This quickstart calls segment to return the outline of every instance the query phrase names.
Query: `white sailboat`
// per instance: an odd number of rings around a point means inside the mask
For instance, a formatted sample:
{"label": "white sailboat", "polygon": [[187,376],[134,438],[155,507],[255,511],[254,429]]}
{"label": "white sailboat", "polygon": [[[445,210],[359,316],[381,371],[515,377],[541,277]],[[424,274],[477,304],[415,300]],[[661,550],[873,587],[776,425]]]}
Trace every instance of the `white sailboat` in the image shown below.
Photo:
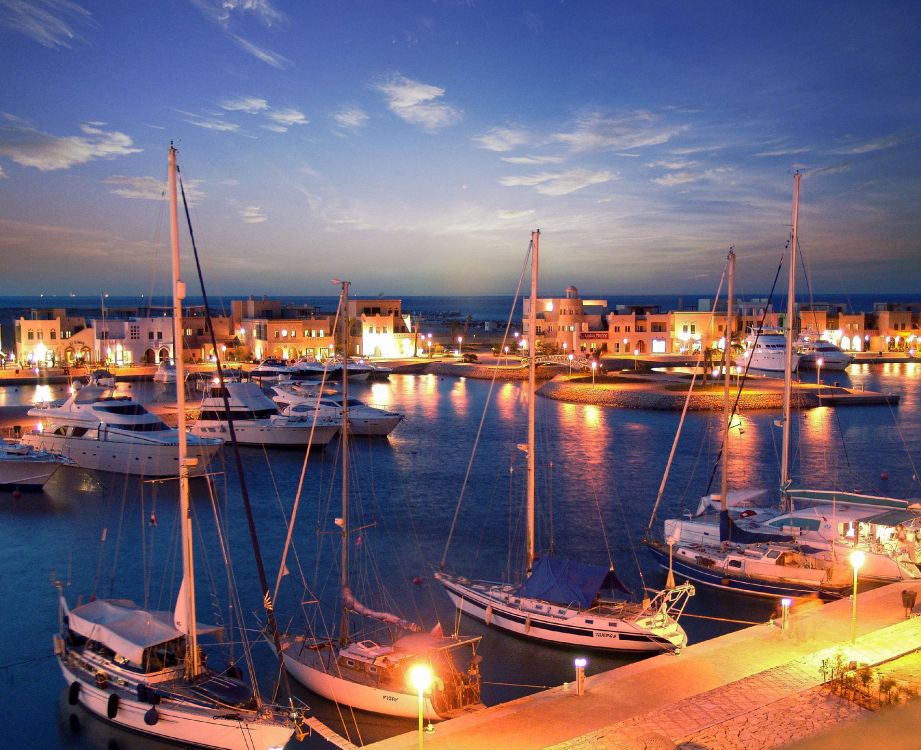
{"label": "white sailboat", "polygon": [[[534,526],[535,496],[535,345],[539,230],[532,233],[531,252],[531,284],[529,330],[532,338],[529,346],[526,544],[526,581],[522,584],[473,580],[439,571],[436,575],[459,610],[489,625],[519,635],[554,644],[624,652],[677,652],[687,644],[687,636],[677,620],[695,589],[688,584],[659,591],[650,600],[638,603],[614,595],[614,588],[620,586],[612,568],[586,565],[549,556],[536,557]],[[604,596],[601,591],[610,591],[612,595]]]}
{"label": "white sailboat", "polygon": [[[71,705],[80,704],[97,716],[129,730],[183,744],[230,750],[267,750],[283,746],[295,730],[291,717],[264,703],[249,686],[235,677],[215,672],[204,665],[198,637],[220,630],[197,623],[192,528],[189,501],[189,470],[195,459],[189,459],[186,445],[184,395],[182,388],[177,390],[179,423],[179,511],[181,522],[182,580],[174,612],[148,610],[122,599],[100,599],[69,609],[60,584],[60,632],[54,636],[54,651],[65,680],[69,683],[68,700]],[[174,325],[180,325],[185,286],[179,275],[179,253],[175,150],[170,147],[169,172],[173,267]],[[178,378],[183,376],[182,336],[176,336]]]}
{"label": "white sailboat", "polygon": [[[721,489],[716,501],[703,499],[696,515],[665,520],[663,539],[647,538],[647,543],[663,569],[701,584],[745,594],[772,597],[815,595],[828,599],[840,598],[849,591],[851,574],[846,554],[851,549],[832,540],[794,538],[786,529],[762,523],[755,529],[750,519],[757,514],[753,506],[766,491],[731,493],[728,487],[728,456],[730,449],[732,411],[729,400],[730,373],[727,365],[725,374]],[[793,366],[795,359],[792,328],[788,324],[782,344],[774,352],[784,358],[784,391],[781,452],[780,497],[787,497],[790,484],[790,436]],[[909,566],[873,550],[869,568],[880,581],[919,577]],[[800,174],[796,173],[794,182],[793,229],[790,251],[787,320],[793,322]],[[730,251],[727,331],[732,331],[734,253]],[[656,505],[661,499],[665,484],[663,479]]]}
{"label": "white sailboat", "polygon": [[[342,517],[336,521],[341,533],[341,611],[338,638],[314,638],[290,632],[280,636],[284,666],[294,678],[314,692],[336,703],[369,712],[409,718],[419,716],[419,695],[410,682],[410,669],[423,663],[432,671],[434,688],[424,700],[423,715],[428,721],[441,720],[481,707],[479,661],[475,651],[480,637],[443,636],[440,626],[429,632],[422,632],[419,626],[391,613],[371,610],[355,598],[350,583],[349,548],[350,544],[348,470],[350,419],[349,409],[342,411],[341,443],[342,457]],[[357,640],[352,636],[349,621],[351,614],[385,623],[402,634],[390,643],[379,643],[368,638]],[[340,314],[344,332],[346,324],[349,282],[342,282]],[[348,362],[343,360],[342,400],[348,402]],[[464,651],[470,652],[469,661],[464,669],[455,660]]]}

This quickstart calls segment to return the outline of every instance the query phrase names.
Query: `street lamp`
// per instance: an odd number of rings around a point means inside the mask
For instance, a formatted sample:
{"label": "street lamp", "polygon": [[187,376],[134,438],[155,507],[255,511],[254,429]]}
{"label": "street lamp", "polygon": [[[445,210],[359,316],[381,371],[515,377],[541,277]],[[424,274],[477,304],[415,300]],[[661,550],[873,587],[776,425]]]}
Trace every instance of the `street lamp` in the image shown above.
{"label": "street lamp", "polygon": [[574,661],[576,676],[576,694],[579,696],[583,695],[585,690],[585,668],[587,664],[587,658],[576,658]]}
{"label": "street lamp", "polygon": [[432,680],[432,675],[431,670],[426,664],[418,663],[411,667],[408,674],[411,685],[418,693],[419,718],[418,725],[419,750],[423,750],[424,693],[429,690]]}
{"label": "street lamp", "polygon": [[594,388],[595,382],[595,374],[597,367],[597,362],[593,360],[591,364],[592,376],[592,384]]}
{"label": "street lamp", "polygon": [[781,629],[785,631],[789,626],[789,616],[790,608],[793,602],[792,598],[786,597],[781,599],[782,611],[782,620]]}
{"label": "street lamp", "polygon": [[463,337],[458,335],[457,339],[458,347],[458,353],[462,353],[462,343]]}
{"label": "street lamp", "polygon": [[637,366],[637,360],[639,352],[639,348],[635,348],[637,349],[634,349],[634,369],[636,372]]}
{"label": "street lamp", "polygon": [[857,595],[858,572],[865,560],[865,554],[859,550],[855,550],[850,555],[850,562],[853,568],[854,573],[853,580],[852,609],[851,638],[852,645],[856,642]]}
{"label": "street lamp", "polygon": [[574,359],[574,355],[573,353],[569,353],[568,357],[569,363],[569,374],[571,377],[572,369],[572,364]]}
{"label": "street lamp", "polygon": [[824,364],[823,358],[819,357],[816,362],[817,366],[817,387],[819,395],[821,395],[821,380],[820,378],[822,365]]}

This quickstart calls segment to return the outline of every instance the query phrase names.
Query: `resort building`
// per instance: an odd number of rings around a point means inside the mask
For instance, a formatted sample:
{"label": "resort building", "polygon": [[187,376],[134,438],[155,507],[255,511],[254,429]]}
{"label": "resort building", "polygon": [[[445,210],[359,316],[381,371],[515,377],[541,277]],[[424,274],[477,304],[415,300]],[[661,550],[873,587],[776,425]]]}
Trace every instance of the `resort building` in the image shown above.
{"label": "resort building", "polygon": [[419,340],[418,333],[413,331],[411,315],[402,313],[400,299],[350,299],[348,309],[350,323],[348,348],[351,356],[402,358],[414,356],[418,348]]}
{"label": "resort building", "polygon": [[[608,329],[605,313],[608,304],[606,300],[581,299],[575,286],[568,286],[563,298],[538,298],[536,302],[536,327],[535,338],[539,351],[549,354],[603,352],[608,350]],[[528,326],[530,299],[524,298],[521,348],[526,348],[532,336]]]}

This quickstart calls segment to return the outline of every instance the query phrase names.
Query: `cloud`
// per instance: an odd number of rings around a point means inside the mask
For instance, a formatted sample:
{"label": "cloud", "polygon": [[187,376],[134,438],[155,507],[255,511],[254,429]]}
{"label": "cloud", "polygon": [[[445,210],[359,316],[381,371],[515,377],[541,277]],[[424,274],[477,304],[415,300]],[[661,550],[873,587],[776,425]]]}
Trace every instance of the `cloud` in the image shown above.
{"label": "cloud", "polygon": [[649,167],[654,168],[660,168],[670,170],[677,170],[686,169],[695,165],[695,162],[684,160],[661,160],[648,164]]}
{"label": "cloud", "polygon": [[572,131],[553,134],[553,140],[566,144],[575,152],[583,152],[603,150],[628,150],[663,144],[679,133],[686,129],[686,126],[661,123],[658,117],[649,112],[640,111],[616,116],[608,116],[598,113],[591,113],[578,119]]}
{"label": "cloud", "polygon": [[843,147],[832,151],[832,153],[846,155],[855,155],[867,153],[890,148],[900,144],[904,139],[896,135],[889,135],[872,141],[847,147]]}
{"label": "cloud", "polygon": [[472,140],[477,143],[479,148],[499,152],[511,151],[517,147],[527,144],[530,140],[530,134],[525,130],[505,128],[493,128],[485,134],[473,137]]}
{"label": "cloud", "polygon": [[534,187],[537,192],[543,195],[554,196],[565,195],[595,184],[600,184],[616,179],[616,175],[606,171],[596,172],[584,169],[575,169],[563,172],[544,172],[532,175],[507,177],[501,179],[500,184],[504,186],[521,186]]}
{"label": "cloud", "polygon": [[501,157],[501,160],[509,164],[524,165],[530,165],[553,164],[560,163],[564,161],[563,157],[551,156],[523,156],[521,157]]}
{"label": "cloud", "polygon": [[292,108],[286,108],[282,109],[265,111],[265,115],[272,123],[263,127],[278,132],[286,132],[288,128],[294,125],[303,125],[309,122],[304,113]]}
{"label": "cloud", "polygon": [[235,19],[244,14],[251,14],[259,20],[265,26],[281,25],[287,22],[287,17],[283,12],[276,9],[269,0],[192,0],[193,4],[211,21],[226,29],[230,27]]}
{"label": "cloud", "polygon": [[285,69],[291,65],[291,61],[279,54],[259,47],[236,34],[228,33],[228,36],[247,52],[258,59],[278,69]]}
{"label": "cloud", "polygon": [[259,224],[267,221],[267,217],[259,206],[247,206],[239,211],[239,215],[245,223],[252,224]]}
{"label": "cloud", "polygon": [[687,171],[679,171],[651,180],[655,183],[664,186],[673,186],[690,183],[701,179],[700,175]]}
{"label": "cloud", "polygon": [[79,5],[69,0],[0,0],[0,26],[5,26],[26,35],[43,46],[50,48],[62,47],[69,48],[72,41],[80,39],[72,24],[84,24],[95,25],[89,12]]}
{"label": "cloud", "polygon": [[503,210],[497,213],[498,218],[502,220],[514,220],[528,217],[534,214],[534,210],[521,210],[517,211]]}
{"label": "cloud", "polygon": [[434,132],[454,124],[462,118],[462,112],[451,105],[436,101],[442,98],[446,90],[438,87],[412,80],[401,75],[396,75],[375,85],[375,88],[386,96],[388,109],[406,122],[415,125],[429,132]]}
{"label": "cloud", "polygon": [[204,129],[222,132],[238,132],[240,128],[238,124],[223,120],[218,117],[210,117],[202,116],[191,113],[185,113],[190,119],[185,120],[188,123]]}
{"label": "cloud", "polygon": [[759,152],[754,154],[755,157],[772,157],[796,155],[810,152],[812,149],[805,147],[791,147],[781,148]]}
{"label": "cloud", "polygon": [[113,194],[132,199],[153,200],[166,200],[167,182],[149,176],[139,177],[114,175],[102,181],[106,184],[113,185],[117,187],[109,192]]}
{"label": "cloud", "polygon": [[142,151],[133,147],[132,139],[126,134],[116,131],[107,132],[94,125],[84,124],[80,128],[84,135],[64,136],[53,136],[25,126],[0,126],[0,155],[8,156],[17,164],[45,171],[65,169],[97,159],[109,159]]}
{"label": "cloud", "polygon": [[268,108],[268,104],[267,100],[257,97],[236,97],[236,98],[224,100],[220,105],[223,109],[230,111],[241,111],[250,114],[257,114]]}
{"label": "cloud", "polygon": [[332,118],[336,125],[340,128],[351,131],[357,131],[364,127],[367,122],[369,117],[363,110],[356,106],[349,106],[342,109],[337,112],[333,113]]}
{"label": "cloud", "polygon": [[839,163],[813,169],[805,173],[808,177],[821,176],[827,176],[842,173],[850,170],[850,164],[844,163]]}

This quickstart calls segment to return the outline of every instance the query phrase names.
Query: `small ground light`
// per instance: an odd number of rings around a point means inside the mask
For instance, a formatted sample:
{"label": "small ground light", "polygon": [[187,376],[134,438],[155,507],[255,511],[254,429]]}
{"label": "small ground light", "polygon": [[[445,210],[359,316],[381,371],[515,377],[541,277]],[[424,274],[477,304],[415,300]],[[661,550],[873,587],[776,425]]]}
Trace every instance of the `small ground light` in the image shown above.
{"label": "small ground light", "polygon": [[587,658],[576,658],[574,662],[576,673],[576,694],[580,696],[584,694],[585,690],[585,673],[584,671],[587,664]]}
{"label": "small ground light", "polygon": [[413,689],[417,691],[419,700],[418,734],[419,746],[420,750],[423,748],[423,726],[424,704],[424,693],[430,689],[432,678],[432,673],[428,665],[419,663],[411,667],[408,673],[409,681]]}
{"label": "small ground light", "polygon": [[789,626],[789,614],[793,601],[791,598],[786,597],[781,599],[782,611],[782,622],[781,626],[783,630],[787,630]]}

